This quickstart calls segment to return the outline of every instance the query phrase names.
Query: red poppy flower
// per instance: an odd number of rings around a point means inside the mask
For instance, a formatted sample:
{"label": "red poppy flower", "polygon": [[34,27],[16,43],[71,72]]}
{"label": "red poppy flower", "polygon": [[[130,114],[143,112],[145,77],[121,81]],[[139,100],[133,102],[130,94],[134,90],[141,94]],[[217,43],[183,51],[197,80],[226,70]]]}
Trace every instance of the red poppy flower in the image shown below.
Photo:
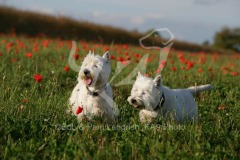
{"label": "red poppy flower", "polygon": [[123,48],[126,49],[128,49],[128,45],[127,44],[123,44]]}
{"label": "red poppy flower", "polygon": [[83,111],[83,108],[80,106],[79,105],[75,113],[78,115],[79,114]]}
{"label": "red poppy flower", "polygon": [[67,66],[65,66],[64,69],[66,72],[69,71],[70,68]]}
{"label": "red poppy flower", "polygon": [[105,51],[109,51],[109,47],[105,47],[104,49]]}
{"label": "red poppy flower", "polygon": [[79,54],[74,54],[73,56],[75,60],[78,60],[79,58]]}
{"label": "red poppy flower", "polygon": [[27,103],[27,99],[23,99],[23,103]]}
{"label": "red poppy flower", "polygon": [[118,61],[120,62],[124,61],[124,58],[122,57],[118,57]]}
{"label": "red poppy flower", "polygon": [[199,68],[198,71],[200,73],[203,71],[202,68]]}
{"label": "red poppy flower", "polygon": [[10,42],[9,42],[6,47],[7,49],[11,49],[11,47],[12,47],[14,43]]}
{"label": "red poppy flower", "polygon": [[48,48],[50,43],[50,41],[48,40],[44,40],[42,43],[42,45],[45,47],[43,48]]}
{"label": "red poppy flower", "polygon": [[115,56],[111,55],[110,54],[110,59],[113,60],[115,59]]}
{"label": "red poppy flower", "polygon": [[38,50],[38,47],[34,47],[33,50],[35,52],[39,51]]}
{"label": "red poppy flower", "polygon": [[238,72],[231,72],[231,75],[234,76],[238,76],[240,73]]}
{"label": "red poppy flower", "polygon": [[34,78],[36,82],[41,82],[42,80],[42,76],[38,74],[34,74]]}
{"label": "red poppy flower", "polygon": [[187,65],[187,69],[189,69],[193,67],[194,65],[194,63],[190,61],[189,61]]}
{"label": "red poppy flower", "polygon": [[179,59],[184,59],[183,53],[179,53],[178,56]]}
{"label": "red poppy flower", "polygon": [[27,54],[26,52],[26,57],[31,58],[32,58],[32,53],[28,52]]}
{"label": "red poppy flower", "polygon": [[176,67],[173,66],[172,69],[173,73],[174,72],[177,70]]}

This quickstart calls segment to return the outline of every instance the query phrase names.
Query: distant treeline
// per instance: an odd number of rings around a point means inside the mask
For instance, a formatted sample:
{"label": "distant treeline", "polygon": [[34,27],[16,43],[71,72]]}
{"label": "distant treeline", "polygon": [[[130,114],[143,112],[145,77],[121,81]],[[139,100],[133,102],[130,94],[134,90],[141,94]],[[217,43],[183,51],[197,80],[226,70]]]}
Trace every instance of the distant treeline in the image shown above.
{"label": "distant treeline", "polygon": [[[70,18],[59,16],[57,17],[44,14],[27,11],[23,11],[3,6],[0,6],[0,33],[9,33],[14,30],[17,34],[24,34],[32,36],[36,36],[40,33],[50,37],[57,38],[80,40],[93,41],[97,41],[110,44],[114,39],[114,43],[124,43],[128,44],[139,45],[139,39],[145,35],[137,32],[131,32],[121,29],[108,26],[99,25],[92,23],[81,21],[77,21]],[[174,41],[173,47],[178,50],[195,51],[199,51],[212,52],[217,50],[215,49],[213,50],[210,46],[203,46],[185,42],[178,41]],[[151,43],[151,39],[149,39],[147,43]]]}

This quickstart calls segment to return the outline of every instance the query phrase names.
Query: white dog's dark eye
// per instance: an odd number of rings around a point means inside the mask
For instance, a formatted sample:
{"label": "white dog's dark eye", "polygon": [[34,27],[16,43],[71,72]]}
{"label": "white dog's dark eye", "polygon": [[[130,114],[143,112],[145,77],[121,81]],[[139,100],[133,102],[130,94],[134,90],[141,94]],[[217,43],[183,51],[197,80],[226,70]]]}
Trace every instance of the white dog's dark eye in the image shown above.
{"label": "white dog's dark eye", "polygon": [[93,65],[94,68],[98,68],[98,66],[97,65]]}
{"label": "white dog's dark eye", "polygon": [[145,95],[145,92],[142,92],[142,95]]}

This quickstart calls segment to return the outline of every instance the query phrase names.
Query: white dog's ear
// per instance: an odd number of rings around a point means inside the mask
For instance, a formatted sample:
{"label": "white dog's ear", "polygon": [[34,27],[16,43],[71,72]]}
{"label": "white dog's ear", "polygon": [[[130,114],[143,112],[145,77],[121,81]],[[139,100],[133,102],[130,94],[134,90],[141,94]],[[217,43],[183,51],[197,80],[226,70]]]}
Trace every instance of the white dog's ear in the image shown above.
{"label": "white dog's ear", "polygon": [[109,62],[110,58],[110,54],[108,50],[102,57],[105,59],[106,59],[107,62]]}
{"label": "white dog's ear", "polygon": [[159,87],[162,85],[162,80],[161,75],[158,75],[154,80],[156,86]]}
{"label": "white dog's ear", "polygon": [[139,70],[138,73],[137,78],[139,78],[143,76],[141,72]]}

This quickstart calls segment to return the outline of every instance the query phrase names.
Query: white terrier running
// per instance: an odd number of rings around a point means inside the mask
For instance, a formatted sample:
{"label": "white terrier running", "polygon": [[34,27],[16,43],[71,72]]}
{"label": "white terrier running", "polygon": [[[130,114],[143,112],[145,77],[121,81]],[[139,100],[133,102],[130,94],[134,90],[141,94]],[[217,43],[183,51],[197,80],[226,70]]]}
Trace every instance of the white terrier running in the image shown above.
{"label": "white terrier running", "polygon": [[85,58],[80,69],[78,79],[78,83],[72,92],[70,99],[69,99],[71,107],[70,111],[77,116],[80,121],[86,118],[86,119],[90,120],[94,117],[99,117],[108,122],[113,121],[115,116],[113,108],[113,102],[112,89],[108,82],[109,76],[111,71],[110,60],[110,56],[108,51],[102,57],[98,55],[94,55],[94,54],[90,52]]}
{"label": "white terrier running", "polygon": [[187,120],[193,120],[193,122],[197,122],[198,113],[197,106],[194,100],[193,94],[203,91],[209,90],[213,88],[213,86],[209,84],[200,86],[183,89],[170,89],[166,87],[162,84],[162,80],[160,75],[155,78],[154,80],[150,78],[144,76],[139,72],[136,80],[131,91],[131,95],[128,99],[128,102],[136,108],[142,109],[139,114],[141,122],[150,122],[159,115],[163,115],[163,117],[169,118],[173,118],[177,122],[181,122]]}

